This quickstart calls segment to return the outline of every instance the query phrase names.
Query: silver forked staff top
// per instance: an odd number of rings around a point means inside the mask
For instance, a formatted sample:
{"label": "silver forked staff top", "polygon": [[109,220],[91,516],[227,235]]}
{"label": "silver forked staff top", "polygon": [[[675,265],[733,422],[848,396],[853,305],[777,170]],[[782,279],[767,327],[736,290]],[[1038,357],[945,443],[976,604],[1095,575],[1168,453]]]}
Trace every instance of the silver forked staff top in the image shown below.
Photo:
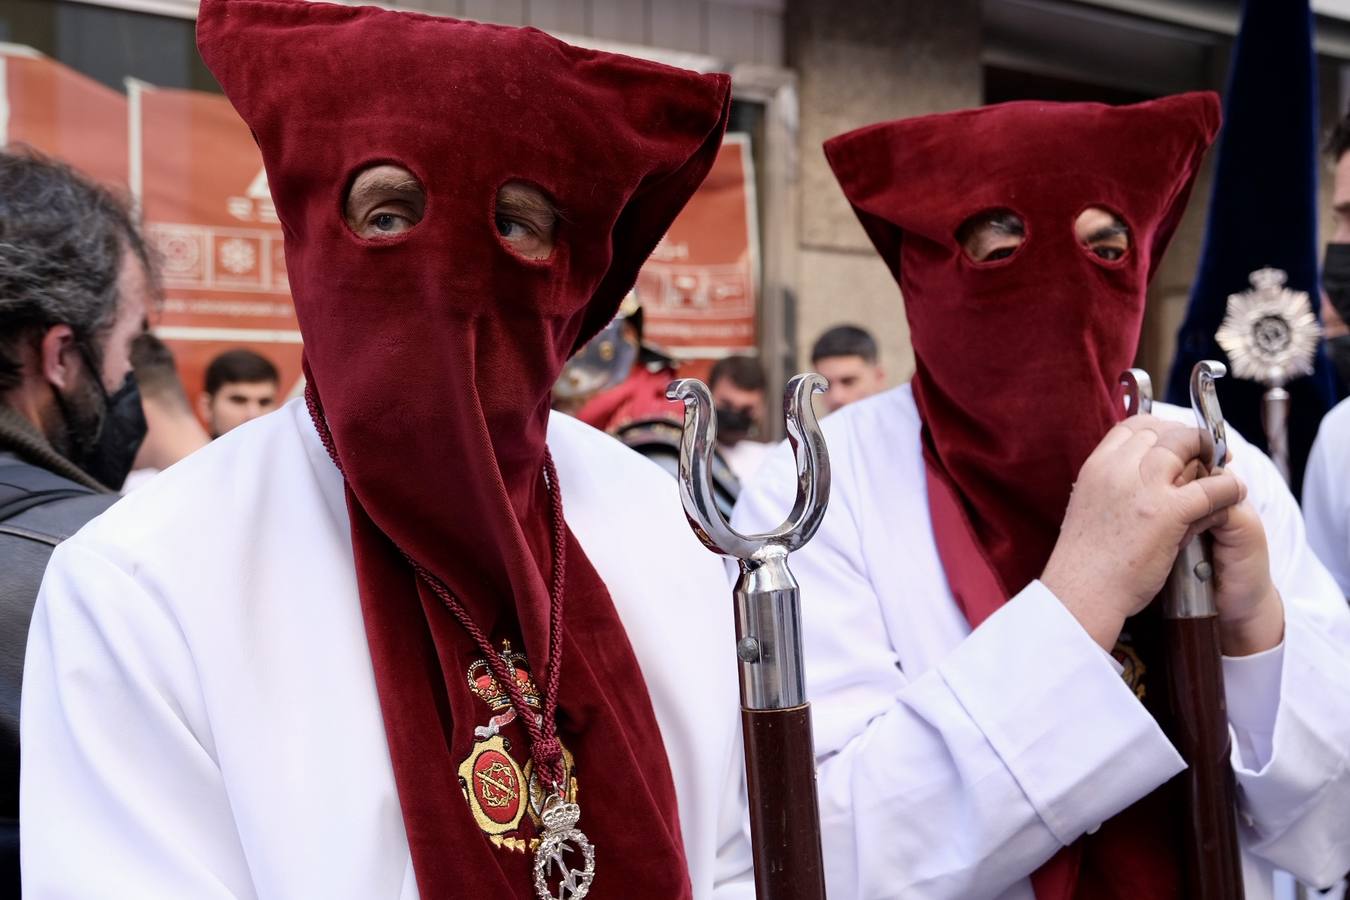
{"label": "silver forked staff top", "polygon": [[772,532],[744,536],[731,527],[716,506],[711,474],[716,428],[710,391],[701,381],[686,379],[672,383],[667,396],[685,403],[685,424],[681,442],[679,488],[686,514],[696,535],[711,551],[738,559],[740,573],[733,591],[742,703],[747,710],[787,710],[806,704],[799,589],[788,567],[788,555],[806,544],[819,528],[827,508],[830,486],[830,470],[824,439],[811,406],[812,394],[826,390],[827,381],[815,373],[791,378],[784,394],[786,429],[795,454],[797,481],[795,502],[785,521]]}
{"label": "silver forked staff top", "polygon": [[1223,363],[1212,360],[1202,360],[1193,367],[1190,382],[1190,393],[1192,408],[1205,442],[1209,469],[1216,470],[1223,468],[1227,460],[1229,450],[1224,419],[1218,398],[1215,382],[1227,374],[1227,368]]}
{"label": "silver forked staff top", "polygon": [[1153,390],[1151,378],[1145,370],[1138,368],[1131,368],[1122,373],[1120,379],[1123,395],[1126,417],[1138,414],[1150,415],[1152,411],[1153,395]]}
{"label": "silver forked staff top", "polygon": [[795,456],[798,483],[795,503],[786,520],[773,532],[745,536],[734,530],[716,507],[711,475],[712,457],[716,444],[716,422],[711,394],[706,384],[696,379],[681,379],[671,383],[666,395],[672,400],[682,400],[685,406],[685,422],[680,451],[680,493],[687,516],[698,538],[712,551],[744,561],[759,558],[767,547],[774,544],[790,554],[812,539],[824,516],[830,492],[830,471],[824,439],[811,404],[812,394],[825,392],[828,384],[822,376],[813,373],[794,376],[785,389],[784,406],[787,434]]}
{"label": "silver forked staff top", "polygon": [[[1193,367],[1190,382],[1190,395],[1192,407],[1205,444],[1207,469],[1216,469],[1224,466],[1228,452],[1226,428],[1215,385],[1216,380],[1225,376],[1228,371],[1223,363],[1213,360],[1202,360]],[[1121,373],[1120,382],[1126,417],[1138,414],[1151,415],[1153,403],[1152,379],[1144,369],[1133,368]]]}
{"label": "silver forked staff top", "polygon": [[[1167,619],[1192,619],[1213,617],[1217,612],[1212,581],[1213,571],[1205,536],[1196,536],[1180,548],[1163,592],[1163,612]],[[1216,379],[1227,374],[1224,364],[1211,360],[1202,360],[1193,367],[1190,382],[1191,405],[1202,436],[1205,468],[1212,471],[1222,468],[1228,454],[1226,430],[1215,386]],[[1152,409],[1152,386],[1150,378],[1142,369],[1130,369],[1120,376],[1126,415],[1150,414]]]}

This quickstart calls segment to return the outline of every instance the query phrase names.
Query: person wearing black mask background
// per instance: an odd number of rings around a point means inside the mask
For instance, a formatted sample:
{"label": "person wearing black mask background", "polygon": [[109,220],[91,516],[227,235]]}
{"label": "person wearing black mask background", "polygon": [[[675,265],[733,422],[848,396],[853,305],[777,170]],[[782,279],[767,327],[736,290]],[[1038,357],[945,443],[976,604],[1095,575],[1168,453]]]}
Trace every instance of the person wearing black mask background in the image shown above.
{"label": "person wearing black mask background", "polygon": [[716,362],[709,373],[708,382],[716,412],[718,449],[737,478],[743,482],[756,471],[770,445],[759,440],[765,405],[766,381],[762,366],[756,359],[745,356],[730,356]]}
{"label": "person wearing black mask background", "polygon": [[1334,167],[1333,200],[1333,231],[1325,250],[1322,278],[1323,292],[1321,311],[1324,328],[1324,344],[1328,357],[1335,368],[1342,393],[1350,393],[1350,328],[1346,327],[1350,319],[1350,113],[1334,128],[1327,142],[1326,152]]}
{"label": "person wearing black mask background", "polygon": [[131,368],[130,351],[134,338],[145,331],[146,314],[158,289],[151,254],[123,201],[59,163],[28,152],[0,152],[0,895],[19,897],[18,826],[19,715],[21,679],[28,624],[51,549],[113,503],[145,433],[145,421]]}
{"label": "person wearing black mask background", "polygon": [[[1332,574],[1344,594],[1350,597],[1350,494],[1345,473],[1350,472],[1350,399],[1337,405],[1322,420],[1307,463],[1302,492],[1302,506],[1310,546]],[[1350,393],[1350,275],[1350,113],[1335,126],[1324,149],[1334,166],[1332,233],[1326,247],[1323,266],[1321,309],[1325,350],[1334,367],[1341,392]]]}

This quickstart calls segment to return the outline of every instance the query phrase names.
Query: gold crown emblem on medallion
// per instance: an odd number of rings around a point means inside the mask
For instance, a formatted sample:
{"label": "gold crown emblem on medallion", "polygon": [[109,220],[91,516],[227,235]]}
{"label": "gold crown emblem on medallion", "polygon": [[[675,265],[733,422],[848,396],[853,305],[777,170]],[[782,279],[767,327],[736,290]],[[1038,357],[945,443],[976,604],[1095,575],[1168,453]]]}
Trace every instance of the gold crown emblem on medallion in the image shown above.
{"label": "gold crown emblem on medallion", "polygon": [[[495,711],[501,711],[510,707],[511,701],[507,690],[498,682],[487,659],[478,659],[469,666],[467,680],[470,691],[483,700]],[[534,707],[540,707],[540,696],[530,674],[526,656],[522,653],[511,650],[510,642],[503,639],[501,657],[512,672],[527,704]]]}

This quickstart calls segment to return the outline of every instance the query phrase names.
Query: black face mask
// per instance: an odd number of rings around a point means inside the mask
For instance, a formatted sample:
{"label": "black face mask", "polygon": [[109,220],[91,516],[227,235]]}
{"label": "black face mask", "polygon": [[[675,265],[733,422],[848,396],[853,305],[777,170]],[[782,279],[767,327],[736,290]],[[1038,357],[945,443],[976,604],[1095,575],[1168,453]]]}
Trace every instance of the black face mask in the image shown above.
{"label": "black face mask", "polygon": [[[1323,287],[1330,302],[1343,321],[1350,323],[1350,243],[1328,243],[1325,252],[1322,276]],[[1336,371],[1342,387],[1350,389],[1350,335],[1325,338],[1324,348]]]}
{"label": "black face mask", "polygon": [[1344,321],[1350,324],[1350,243],[1327,243],[1325,250],[1322,275],[1323,287],[1332,305]]}
{"label": "black face mask", "polygon": [[91,354],[81,349],[88,373],[102,400],[102,415],[93,416],[78,414],[71,403],[58,392],[57,397],[67,429],[67,455],[70,461],[105,486],[117,490],[122,486],[148,429],[135,376],[130,371],[119,390],[110,395],[103,385],[98,366],[93,363]]}
{"label": "black face mask", "polygon": [[740,408],[718,404],[716,408],[717,438],[720,443],[731,445],[747,438],[754,424],[752,408]]}
{"label": "black face mask", "polygon": [[1338,379],[1342,387],[1350,391],[1350,334],[1323,339],[1323,347],[1337,374]]}

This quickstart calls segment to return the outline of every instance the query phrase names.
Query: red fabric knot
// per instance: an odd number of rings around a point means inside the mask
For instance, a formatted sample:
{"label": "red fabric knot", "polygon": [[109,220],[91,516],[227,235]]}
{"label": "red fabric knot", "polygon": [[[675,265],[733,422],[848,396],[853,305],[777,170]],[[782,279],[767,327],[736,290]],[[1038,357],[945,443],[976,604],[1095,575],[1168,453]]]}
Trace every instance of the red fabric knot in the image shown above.
{"label": "red fabric knot", "polygon": [[562,764],[563,754],[561,743],[556,736],[549,736],[537,742],[534,748],[534,755],[543,775],[551,786],[555,784],[562,788],[563,768]]}
{"label": "red fabric knot", "polygon": [[548,737],[541,741],[535,750],[541,765],[554,766],[562,759],[562,750],[560,741],[555,737]]}

